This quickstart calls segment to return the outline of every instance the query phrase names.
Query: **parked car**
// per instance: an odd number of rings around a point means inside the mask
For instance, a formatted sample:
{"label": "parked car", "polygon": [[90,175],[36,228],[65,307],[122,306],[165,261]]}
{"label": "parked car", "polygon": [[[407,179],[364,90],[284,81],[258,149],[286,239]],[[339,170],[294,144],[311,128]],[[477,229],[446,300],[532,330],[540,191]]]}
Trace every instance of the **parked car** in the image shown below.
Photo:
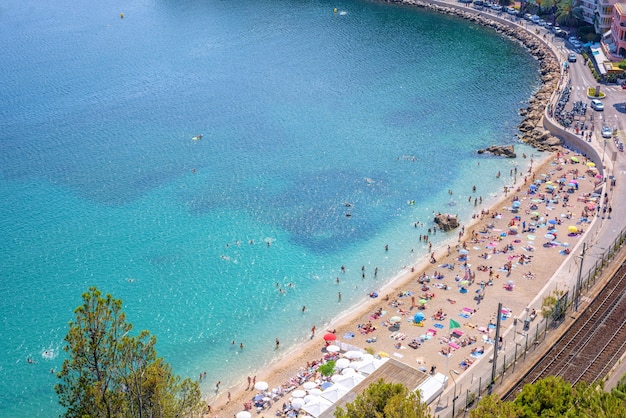
{"label": "parked car", "polygon": [[556,31],[555,29],[555,34],[557,37],[566,38],[568,34],[567,31],[561,29],[557,29]]}
{"label": "parked car", "polygon": [[576,62],[577,60],[576,54],[574,53],[569,53],[568,57],[568,61],[571,62]]}
{"label": "parked car", "polygon": [[592,99],[591,102],[591,108],[597,111],[602,111],[604,110],[604,106],[602,102],[600,100],[596,99]]}
{"label": "parked car", "polygon": [[506,11],[507,11],[508,14],[514,15],[518,12],[512,7],[507,7]]}
{"label": "parked car", "polygon": [[603,126],[601,132],[603,138],[611,138],[612,136],[612,132],[611,128],[607,126]]}
{"label": "parked car", "polygon": [[500,11],[502,10],[502,6],[498,4],[493,4],[492,6],[491,4],[491,9],[495,11]]}
{"label": "parked car", "polygon": [[524,19],[530,21],[532,20],[532,15],[528,13],[525,13],[523,16]]}

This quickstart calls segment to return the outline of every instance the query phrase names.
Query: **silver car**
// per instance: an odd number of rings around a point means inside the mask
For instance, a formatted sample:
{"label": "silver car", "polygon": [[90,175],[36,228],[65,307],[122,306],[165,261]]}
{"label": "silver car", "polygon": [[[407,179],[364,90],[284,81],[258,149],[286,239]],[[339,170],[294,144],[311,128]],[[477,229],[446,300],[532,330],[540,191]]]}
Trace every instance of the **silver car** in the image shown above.
{"label": "silver car", "polygon": [[604,110],[604,106],[602,102],[600,100],[596,99],[592,99],[591,102],[591,108],[597,111],[602,111]]}

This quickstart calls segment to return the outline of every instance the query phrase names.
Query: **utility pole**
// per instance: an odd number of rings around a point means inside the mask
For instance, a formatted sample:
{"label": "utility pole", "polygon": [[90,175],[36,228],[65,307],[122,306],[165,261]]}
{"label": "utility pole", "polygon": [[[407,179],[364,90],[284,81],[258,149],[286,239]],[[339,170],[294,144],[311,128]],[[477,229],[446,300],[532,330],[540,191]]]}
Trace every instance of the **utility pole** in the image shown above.
{"label": "utility pole", "polygon": [[577,279],[577,283],[575,297],[575,311],[578,312],[579,300],[580,295],[581,291],[581,287],[582,271],[585,253],[586,251],[586,242],[583,243],[582,252],[580,258],[580,262],[578,274]]}
{"label": "utility pole", "polygon": [[496,326],[496,331],[494,343],[494,351],[492,367],[492,371],[491,384],[494,385],[496,376],[497,364],[497,360],[499,347],[498,346],[499,342],[500,330],[502,310],[502,303],[499,301],[498,306]]}

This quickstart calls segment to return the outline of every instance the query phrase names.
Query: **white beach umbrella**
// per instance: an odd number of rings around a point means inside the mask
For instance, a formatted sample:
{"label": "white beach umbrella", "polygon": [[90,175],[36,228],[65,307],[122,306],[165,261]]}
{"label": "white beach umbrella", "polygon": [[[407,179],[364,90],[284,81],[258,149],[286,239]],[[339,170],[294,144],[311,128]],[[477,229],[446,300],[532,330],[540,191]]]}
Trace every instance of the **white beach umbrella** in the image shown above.
{"label": "white beach umbrella", "polygon": [[349,392],[349,389],[339,385],[335,384],[322,392],[321,397],[322,397],[332,402],[335,402]]}
{"label": "white beach umbrella", "polygon": [[360,359],[363,357],[363,353],[359,351],[353,350],[345,352],[344,355],[344,357],[350,359]]}
{"label": "white beach umbrella", "polygon": [[377,368],[373,360],[372,361],[366,362],[362,362],[362,363],[357,370],[358,372],[363,373],[367,375],[371,374]]}
{"label": "white beach umbrella", "polygon": [[292,397],[297,398],[304,398],[305,395],[306,397],[306,393],[304,390],[298,389],[296,390],[295,390],[291,393]]}
{"label": "white beach umbrella", "polygon": [[336,381],[341,379],[344,377],[340,374],[336,374],[336,375],[331,376],[331,380],[332,382],[336,382]]}
{"label": "white beach umbrella", "polygon": [[311,402],[305,404],[302,408],[306,412],[314,417],[317,417],[323,413],[327,409],[333,405],[333,403],[326,399],[321,397],[319,397]]}
{"label": "white beach umbrella", "polygon": [[291,405],[294,409],[298,410],[302,408],[303,407],[305,403],[303,399],[301,398],[296,398],[291,401]]}
{"label": "white beach umbrella", "polygon": [[254,386],[256,390],[264,391],[268,389],[269,386],[267,382],[261,381],[257,382],[256,383]]}
{"label": "white beach umbrella", "polygon": [[319,396],[312,395],[308,394],[310,395],[306,395],[303,399],[305,403],[306,404],[311,402],[315,399],[319,397]]}
{"label": "white beach umbrella", "polygon": [[348,389],[351,389],[357,385],[365,379],[366,378],[362,375],[358,373],[346,376],[341,376],[342,378],[335,381],[336,385],[340,385],[343,386]]}
{"label": "white beach umbrella", "polygon": [[362,360],[365,361],[369,361],[374,359],[374,356],[372,354],[366,353],[364,355],[363,353]]}
{"label": "white beach umbrella", "polygon": [[342,358],[338,360],[337,360],[335,364],[335,368],[338,369],[345,369],[345,368],[350,366],[350,360],[346,358]]}
{"label": "white beach umbrella", "polygon": [[326,351],[330,353],[336,353],[340,351],[340,347],[339,347],[336,345],[329,345],[326,347]]}
{"label": "white beach umbrella", "polygon": [[303,384],[303,387],[305,390],[309,390],[314,388],[318,385],[316,383],[311,381],[308,381]]}
{"label": "white beach umbrella", "polygon": [[341,371],[341,375],[346,376],[346,375],[350,375],[358,372],[354,369],[350,368],[346,368]]}
{"label": "white beach umbrella", "polygon": [[320,396],[322,394],[322,390],[318,388],[314,388],[308,391],[309,395],[318,396]]}
{"label": "white beach umbrella", "polygon": [[251,413],[247,411],[241,411],[236,414],[236,418],[251,418]]}
{"label": "white beach umbrella", "polygon": [[354,361],[350,362],[350,363],[349,367],[356,370],[361,365],[366,362],[363,360],[359,361]]}

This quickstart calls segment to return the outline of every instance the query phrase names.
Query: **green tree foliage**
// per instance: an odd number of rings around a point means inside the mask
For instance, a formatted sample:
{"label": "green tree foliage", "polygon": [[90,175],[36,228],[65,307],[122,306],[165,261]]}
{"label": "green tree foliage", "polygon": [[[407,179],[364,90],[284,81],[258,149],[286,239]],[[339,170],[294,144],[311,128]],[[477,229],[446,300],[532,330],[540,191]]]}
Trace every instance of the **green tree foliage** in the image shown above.
{"label": "green tree foliage", "polygon": [[521,417],[525,418],[546,417],[587,418],[626,418],[626,381],[622,380],[618,385],[609,392],[602,391],[602,385],[588,385],[584,383],[579,383],[573,387],[561,378],[551,376],[532,384],[526,385],[515,400],[511,402],[500,401],[498,397],[494,395],[484,397],[470,414],[470,418],[504,418]]}
{"label": "green tree foliage", "polygon": [[420,391],[410,392],[404,385],[400,384],[387,383],[380,379],[379,381],[370,385],[351,403],[346,404],[346,410],[340,407],[335,410],[335,418],[425,418],[431,416],[427,405],[421,401]]}
{"label": "green tree foliage", "polygon": [[324,376],[332,376],[335,372],[335,363],[337,363],[333,360],[331,360],[318,367],[318,371]]}
{"label": "green tree foliage", "polygon": [[156,355],[155,347],[156,339],[145,330],[135,337],[129,335],[132,328],[121,308],[122,302],[108,294],[103,298],[99,290],[92,286],[83,296],[83,304],[75,310],[76,319],[69,323],[69,331],[65,338],[64,351],[68,353],[61,370],[57,375],[60,381],[55,387],[61,405],[66,408],[65,417],[178,417],[198,415],[201,407],[201,397],[198,383],[173,374],[169,365]]}
{"label": "green tree foliage", "polygon": [[520,407],[521,411],[520,417],[566,417],[570,411],[574,400],[574,392],[572,386],[559,377],[549,376],[533,384],[526,384],[515,400],[514,403]]}
{"label": "green tree foliage", "polygon": [[470,418],[515,418],[520,416],[521,412],[519,407],[512,402],[501,401],[497,395],[493,394],[481,399],[476,408],[470,411]]}
{"label": "green tree foliage", "polygon": [[[542,302],[541,313],[544,318],[551,317],[556,313],[558,302],[559,304],[559,298],[565,293],[562,291],[554,290],[551,294],[545,297]],[[560,308],[563,309],[563,307]]]}

